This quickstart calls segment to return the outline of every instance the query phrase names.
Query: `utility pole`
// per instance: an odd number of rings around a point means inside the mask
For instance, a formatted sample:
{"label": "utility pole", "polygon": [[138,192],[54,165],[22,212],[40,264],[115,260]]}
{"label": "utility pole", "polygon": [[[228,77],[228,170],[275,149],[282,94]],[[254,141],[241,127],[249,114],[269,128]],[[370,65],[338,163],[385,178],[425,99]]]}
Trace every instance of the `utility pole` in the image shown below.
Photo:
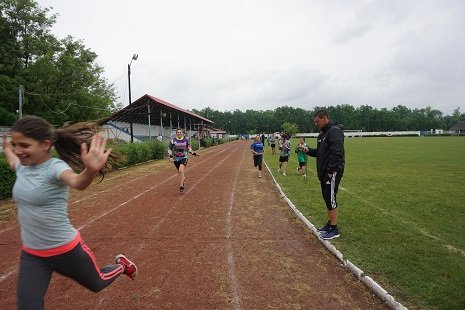
{"label": "utility pole", "polygon": [[23,97],[24,89],[22,85],[19,85],[18,94],[19,92],[19,108],[18,110],[20,120],[22,117],[22,111],[23,101]]}

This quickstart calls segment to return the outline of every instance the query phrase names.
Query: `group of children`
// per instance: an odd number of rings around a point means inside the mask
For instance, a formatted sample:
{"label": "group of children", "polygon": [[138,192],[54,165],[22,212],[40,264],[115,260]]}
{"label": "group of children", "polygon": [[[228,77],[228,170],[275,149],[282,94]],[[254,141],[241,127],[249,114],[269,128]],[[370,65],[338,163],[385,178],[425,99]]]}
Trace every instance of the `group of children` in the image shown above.
{"label": "group of children", "polygon": [[[291,150],[290,136],[286,133],[282,133],[279,139],[279,164],[278,173],[282,173],[283,176],[286,176],[287,165],[289,161]],[[307,177],[306,170],[308,154],[309,145],[305,142],[305,138],[300,138],[299,143],[294,150],[297,155],[298,163],[297,173],[305,178]],[[263,153],[264,149],[263,140],[258,134],[250,147],[253,154],[254,167],[258,167],[259,172],[257,177],[262,178],[262,173]],[[273,134],[270,146],[272,151],[272,155],[276,155],[275,144],[275,138]]]}

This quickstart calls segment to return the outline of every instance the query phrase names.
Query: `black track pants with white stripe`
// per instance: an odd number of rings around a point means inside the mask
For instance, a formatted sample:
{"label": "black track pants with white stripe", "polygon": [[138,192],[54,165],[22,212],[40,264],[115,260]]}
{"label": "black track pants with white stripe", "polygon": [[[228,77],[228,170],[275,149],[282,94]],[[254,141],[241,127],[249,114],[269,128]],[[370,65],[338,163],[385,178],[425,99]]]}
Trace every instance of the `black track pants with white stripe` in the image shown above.
{"label": "black track pants with white stripe", "polygon": [[330,210],[337,208],[337,203],[336,196],[337,194],[340,181],[341,181],[342,175],[336,172],[334,172],[330,178],[329,175],[325,175],[325,178],[322,180],[320,180],[321,189],[323,198],[325,202],[327,209]]}

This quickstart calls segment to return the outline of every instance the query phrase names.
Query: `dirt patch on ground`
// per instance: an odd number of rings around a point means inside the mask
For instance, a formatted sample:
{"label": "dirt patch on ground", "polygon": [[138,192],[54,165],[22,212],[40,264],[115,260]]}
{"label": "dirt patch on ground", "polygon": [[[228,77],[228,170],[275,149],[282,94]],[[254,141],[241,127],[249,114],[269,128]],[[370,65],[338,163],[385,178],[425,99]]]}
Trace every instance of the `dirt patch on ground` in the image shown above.
{"label": "dirt patch on ground", "polygon": [[[102,183],[93,185],[84,192],[72,191],[70,198],[70,217],[95,255],[101,266],[113,261],[115,255],[122,252],[135,261],[139,269],[139,276],[134,282],[124,276],[100,293],[91,293],[71,280],[54,274],[46,298],[46,309],[315,309],[385,309],[389,308],[360,282],[343,268],[338,260],[330,254],[286,206],[280,197],[268,173],[259,179],[253,166],[248,142],[234,142],[202,151],[202,156],[189,158],[185,193],[179,193],[175,168],[170,161],[154,162],[133,167],[109,174]],[[18,256],[20,245],[18,224],[12,215],[9,220],[0,222],[0,297],[2,309],[14,309]]]}

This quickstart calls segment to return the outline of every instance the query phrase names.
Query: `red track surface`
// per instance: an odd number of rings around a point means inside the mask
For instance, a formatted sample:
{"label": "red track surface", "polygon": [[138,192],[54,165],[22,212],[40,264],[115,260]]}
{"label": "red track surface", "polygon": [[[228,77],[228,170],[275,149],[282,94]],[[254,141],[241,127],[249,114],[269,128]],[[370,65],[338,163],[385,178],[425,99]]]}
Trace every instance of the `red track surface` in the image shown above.
{"label": "red track surface", "polygon": [[[102,183],[93,185],[83,192],[72,191],[70,198],[70,216],[75,227],[79,228],[86,243],[93,251],[100,266],[113,262],[116,253],[124,253],[138,265],[139,275],[134,282],[124,275],[100,293],[92,293],[71,280],[54,273],[46,298],[46,309],[361,309],[386,309],[388,308],[361,283],[341,266],[340,262],[327,251],[285,205],[267,173],[260,180],[253,165],[248,143],[239,141],[203,150],[201,157],[190,157],[186,172],[186,192],[179,193],[175,167],[170,161],[155,162],[125,169],[108,175]],[[0,223],[0,309],[15,309],[15,291],[20,243],[17,220],[14,216],[9,220]]]}

